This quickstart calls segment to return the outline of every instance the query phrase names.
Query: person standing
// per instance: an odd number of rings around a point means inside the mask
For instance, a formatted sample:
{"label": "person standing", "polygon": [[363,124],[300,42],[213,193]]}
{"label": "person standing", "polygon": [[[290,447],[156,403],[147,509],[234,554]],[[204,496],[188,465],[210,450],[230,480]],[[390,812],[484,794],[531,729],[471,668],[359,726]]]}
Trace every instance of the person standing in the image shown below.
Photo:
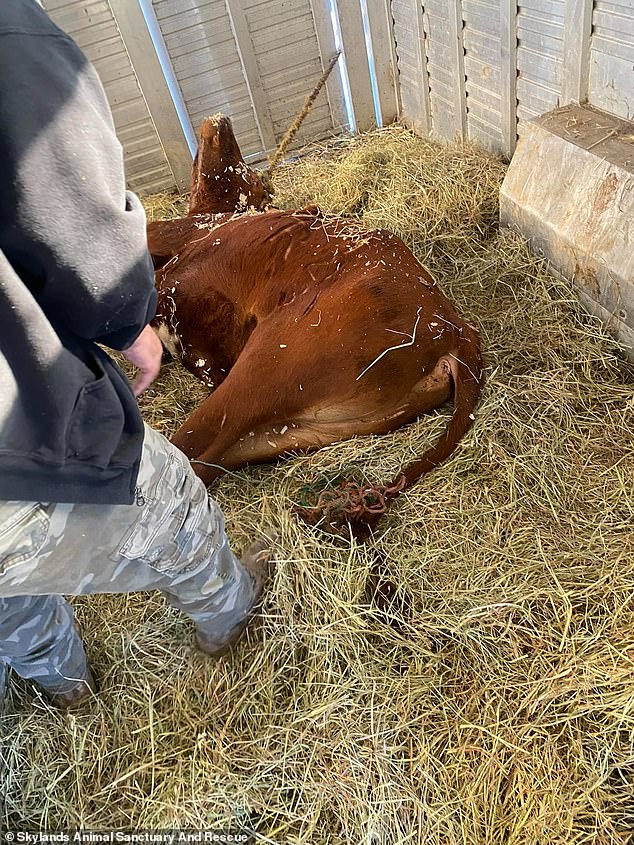
{"label": "person standing", "polygon": [[[187,459],[160,434],[143,423],[136,399],[159,373],[163,348],[149,324],[157,304],[152,263],[147,249],[144,212],[138,198],[125,188],[122,152],[104,92],[95,71],[76,44],[54,24],[35,0],[2,0],[0,16],[0,661],[39,685],[57,707],[75,706],[96,689],[67,595],[161,590],[170,602],[194,620],[198,647],[213,657],[227,653],[239,639],[260,600],[269,571],[271,538],[258,538],[239,561],[228,545],[223,514],[192,470]],[[133,387],[102,347],[121,352],[139,370]]]}

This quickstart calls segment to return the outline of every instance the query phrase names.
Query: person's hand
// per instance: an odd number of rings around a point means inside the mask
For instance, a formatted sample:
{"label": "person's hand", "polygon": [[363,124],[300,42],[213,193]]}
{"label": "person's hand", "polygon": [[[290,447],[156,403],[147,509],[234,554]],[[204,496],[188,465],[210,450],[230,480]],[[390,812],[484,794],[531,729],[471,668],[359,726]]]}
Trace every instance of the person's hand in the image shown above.
{"label": "person's hand", "polygon": [[151,326],[147,325],[133,344],[121,353],[128,361],[138,368],[139,372],[132,386],[136,398],[152,383],[159,373],[161,365],[163,352],[161,342]]}

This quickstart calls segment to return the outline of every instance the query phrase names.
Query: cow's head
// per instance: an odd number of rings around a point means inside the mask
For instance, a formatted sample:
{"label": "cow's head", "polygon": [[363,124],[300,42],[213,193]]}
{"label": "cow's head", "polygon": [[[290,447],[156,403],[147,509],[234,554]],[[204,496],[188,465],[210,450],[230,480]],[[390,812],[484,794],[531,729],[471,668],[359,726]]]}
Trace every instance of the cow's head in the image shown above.
{"label": "cow's head", "polygon": [[231,121],[221,113],[206,118],[200,129],[198,149],[193,163],[189,214],[199,214],[229,212],[236,210],[245,210],[250,207],[261,208],[270,200],[270,196],[258,174],[247,166],[243,158],[233,132]]}

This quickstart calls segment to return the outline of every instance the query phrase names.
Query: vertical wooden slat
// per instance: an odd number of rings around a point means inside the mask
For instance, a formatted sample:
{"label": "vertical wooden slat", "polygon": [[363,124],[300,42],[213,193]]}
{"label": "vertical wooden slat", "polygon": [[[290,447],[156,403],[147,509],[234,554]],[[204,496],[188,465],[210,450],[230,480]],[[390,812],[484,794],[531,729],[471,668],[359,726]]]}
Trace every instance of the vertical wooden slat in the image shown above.
{"label": "vertical wooden slat", "polygon": [[129,0],[108,0],[111,10],[132,65],[165,154],[176,183],[180,189],[188,189],[190,180],[192,159],[187,137],[174,103],[140,5]]}
{"label": "vertical wooden slat", "polygon": [[571,102],[581,103],[586,101],[588,97],[590,52],[592,25],[593,0],[566,0],[564,23],[564,61],[562,91],[562,106]]}
{"label": "vertical wooden slat", "polygon": [[390,0],[365,0],[366,4],[375,70],[381,122],[384,126],[395,121],[399,111],[398,82],[398,72],[396,61],[393,23]]}
{"label": "vertical wooden slat", "polygon": [[467,119],[466,86],[464,62],[464,51],[462,5],[462,0],[449,0],[449,22],[452,48],[449,57],[454,77],[455,123],[455,133],[464,139],[467,135]]}
{"label": "vertical wooden slat", "polygon": [[517,0],[501,0],[500,11],[500,20],[501,78],[502,82],[501,101],[501,110],[503,153],[511,158],[515,149],[517,138]]}
{"label": "vertical wooden slat", "polygon": [[261,81],[256,56],[250,34],[244,7],[242,0],[225,0],[227,12],[229,16],[245,79],[249,92],[262,144],[265,150],[271,150],[276,147],[277,141],[265,91]]}
{"label": "vertical wooden slat", "polygon": [[[310,0],[311,10],[320,52],[322,67],[326,68],[337,49],[336,41],[330,14],[330,10],[328,0]],[[333,125],[336,130],[343,129],[349,129],[339,71],[339,67],[335,66],[326,83],[326,89],[332,117]]]}
{"label": "vertical wooden slat", "polygon": [[366,131],[376,125],[376,120],[373,93],[366,47],[362,13],[359,0],[338,0],[336,9],[338,17],[352,101],[356,130],[360,132]]}

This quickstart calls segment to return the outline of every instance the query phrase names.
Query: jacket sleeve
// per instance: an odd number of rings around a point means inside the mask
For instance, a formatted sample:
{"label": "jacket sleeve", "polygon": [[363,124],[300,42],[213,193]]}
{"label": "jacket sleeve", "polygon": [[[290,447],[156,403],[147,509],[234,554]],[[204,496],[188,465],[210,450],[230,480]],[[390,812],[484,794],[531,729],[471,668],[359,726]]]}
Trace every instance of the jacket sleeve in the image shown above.
{"label": "jacket sleeve", "polygon": [[156,299],[152,261],[147,249],[145,212],[136,196],[125,189],[122,149],[116,137],[110,109],[96,73],[76,44],[51,23],[51,32],[14,32],[3,35],[0,47],[0,150],[8,184],[3,179],[0,246],[35,296],[50,322],[80,337],[117,349],[128,348],[155,313]]}

